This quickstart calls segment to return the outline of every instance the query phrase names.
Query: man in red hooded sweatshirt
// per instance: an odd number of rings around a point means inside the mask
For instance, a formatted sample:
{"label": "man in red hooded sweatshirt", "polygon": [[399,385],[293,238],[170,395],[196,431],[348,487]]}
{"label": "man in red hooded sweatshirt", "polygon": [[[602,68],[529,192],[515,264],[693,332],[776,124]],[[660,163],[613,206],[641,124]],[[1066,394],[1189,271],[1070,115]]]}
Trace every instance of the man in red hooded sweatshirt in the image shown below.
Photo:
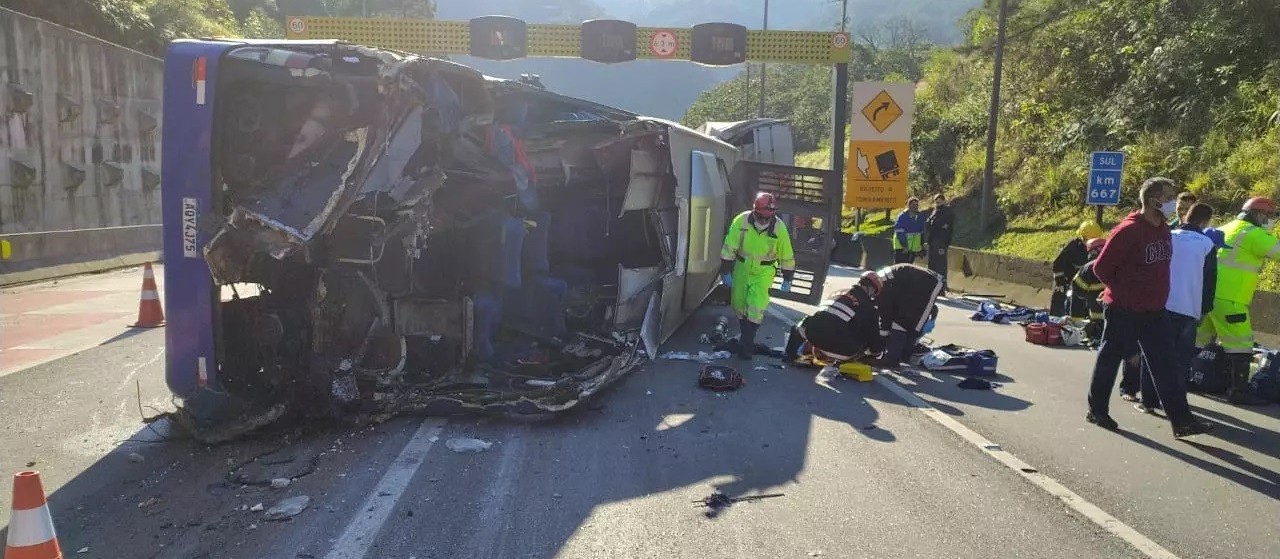
{"label": "man in red hooded sweatshirt", "polygon": [[1109,405],[1119,366],[1124,358],[1140,353],[1172,425],[1174,436],[1179,438],[1208,432],[1211,426],[1194,417],[1187,401],[1185,382],[1174,358],[1172,327],[1164,310],[1170,290],[1170,269],[1173,243],[1167,217],[1176,211],[1176,187],[1170,179],[1156,177],[1144,182],[1140,191],[1141,209],[1130,215],[1114,229],[1094,265],[1094,273],[1106,286],[1103,296],[1106,324],[1093,373],[1086,420],[1106,429],[1117,430],[1119,425],[1109,416]]}

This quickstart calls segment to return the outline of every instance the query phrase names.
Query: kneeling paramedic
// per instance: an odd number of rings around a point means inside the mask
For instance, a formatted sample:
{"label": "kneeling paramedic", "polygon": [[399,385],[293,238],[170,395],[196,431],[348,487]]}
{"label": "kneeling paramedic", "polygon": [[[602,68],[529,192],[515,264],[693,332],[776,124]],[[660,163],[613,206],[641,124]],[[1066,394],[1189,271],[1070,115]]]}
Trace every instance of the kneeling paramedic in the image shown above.
{"label": "kneeling paramedic", "polygon": [[1090,239],[1086,244],[1088,260],[1079,270],[1074,277],[1069,295],[1070,306],[1068,310],[1070,315],[1077,318],[1087,318],[1091,321],[1086,327],[1086,335],[1092,340],[1099,340],[1104,326],[1104,316],[1102,304],[1100,299],[1106,287],[1093,271],[1097,258],[1106,242],[1100,238]]}
{"label": "kneeling paramedic", "polygon": [[755,335],[763,321],[765,311],[770,301],[769,290],[780,267],[783,279],[780,289],[784,292],[791,291],[795,268],[795,260],[790,235],[784,223],[776,217],[777,201],[772,193],[759,193],[755,198],[752,210],[739,214],[731,223],[723,245],[721,273],[723,282],[731,288],[731,305],[740,322],[739,357],[749,360],[754,352]]}
{"label": "kneeling paramedic", "polygon": [[883,339],[886,351],[877,364],[884,366],[895,366],[909,359],[918,340],[925,334],[937,312],[935,304],[944,287],[944,279],[933,271],[911,264],[897,264],[877,272],[882,282],[881,294],[876,299],[880,317],[880,334]]}
{"label": "kneeling paramedic", "polygon": [[1216,287],[1212,309],[1201,323],[1197,338],[1198,345],[1202,346],[1215,338],[1229,356],[1231,384],[1227,397],[1231,403],[1243,405],[1262,405],[1268,402],[1249,391],[1249,379],[1254,343],[1250,309],[1264,263],[1267,259],[1280,260],[1280,239],[1270,232],[1275,227],[1278,208],[1273,200],[1265,198],[1252,198],[1245,203],[1238,217],[1221,228],[1226,244],[1218,250]]}
{"label": "kneeling paramedic", "polygon": [[873,299],[879,295],[882,283],[878,275],[869,271],[864,273],[856,284],[827,304],[825,308],[807,317],[791,329],[782,360],[784,364],[790,363],[799,356],[803,346],[807,343],[821,360],[839,363],[857,359],[867,354],[878,355],[883,349],[883,343],[879,334],[879,317]]}

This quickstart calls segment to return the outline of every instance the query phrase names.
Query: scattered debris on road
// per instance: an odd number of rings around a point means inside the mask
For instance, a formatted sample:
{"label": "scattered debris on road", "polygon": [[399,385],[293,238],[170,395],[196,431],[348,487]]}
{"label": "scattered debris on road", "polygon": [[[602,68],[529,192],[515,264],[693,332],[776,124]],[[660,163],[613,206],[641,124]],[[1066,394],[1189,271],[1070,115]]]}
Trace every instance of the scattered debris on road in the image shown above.
{"label": "scattered debris on road", "polygon": [[283,520],[296,516],[305,510],[308,506],[311,500],[309,496],[301,495],[282,500],[266,512],[265,519],[274,521]]}
{"label": "scattered debris on road", "polygon": [[452,438],[446,441],[446,446],[455,453],[479,453],[487,450],[491,448],[494,443],[474,438]]}
{"label": "scattered debris on road", "polygon": [[713,353],[709,353],[704,351],[700,351],[696,354],[692,354],[688,352],[669,352],[661,355],[659,359],[670,360],[693,361],[706,363],[728,359],[733,355],[728,351],[718,351]]}
{"label": "scattered debris on road", "polygon": [[737,390],[747,382],[738,371],[732,367],[717,365],[706,365],[701,368],[698,379],[698,385],[703,388],[719,392]]}
{"label": "scattered debris on road", "polygon": [[135,452],[128,455],[128,460],[132,463],[141,463],[146,459],[140,454]]}
{"label": "scattered debris on road", "polygon": [[726,508],[736,503],[745,502],[754,502],[767,499],[783,497],[786,494],[781,493],[739,497],[730,497],[722,492],[716,491],[707,497],[693,501],[698,506],[707,508],[706,517],[713,518]]}
{"label": "scattered debris on road", "polygon": [[151,497],[137,504],[137,508],[147,508],[156,505],[161,501],[155,497]]}
{"label": "scattered debris on road", "polygon": [[708,345],[716,345],[724,343],[730,339],[728,331],[729,321],[728,317],[720,317],[710,332],[702,334],[699,338],[700,343]]}
{"label": "scattered debris on road", "polygon": [[270,486],[274,489],[280,489],[287,488],[291,483],[291,479],[287,478],[276,478],[271,480]]}
{"label": "scattered debris on road", "polygon": [[309,449],[295,448],[287,437],[282,443],[282,447],[273,449],[253,457],[234,466],[227,474],[228,482],[241,485],[281,488],[275,486],[283,478],[286,486],[294,480],[314,473],[324,452],[317,449]]}
{"label": "scattered debris on road", "polygon": [[249,508],[249,511],[254,512],[259,512],[263,511],[265,507],[264,507],[263,503],[258,503]]}

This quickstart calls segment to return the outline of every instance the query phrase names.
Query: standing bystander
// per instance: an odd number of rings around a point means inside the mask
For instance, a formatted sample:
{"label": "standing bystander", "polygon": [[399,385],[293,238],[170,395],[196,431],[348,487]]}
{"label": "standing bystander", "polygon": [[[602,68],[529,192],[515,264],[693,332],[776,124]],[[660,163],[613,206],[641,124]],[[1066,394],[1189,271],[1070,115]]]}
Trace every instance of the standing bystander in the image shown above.
{"label": "standing bystander", "polygon": [[934,197],[934,205],[931,213],[926,221],[925,241],[928,255],[927,260],[928,268],[943,277],[945,292],[948,263],[948,251],[953,239],[953,232],[955,216],[952,208],[947,202],[944,194],[939,194]]}
{"label": "standing bystander", "polygon": [[1107,429],[1118,430],[1118,425],[1109,413],[1110,398],[1121,361],[1137,351],[1148,368],[1172,426],[1174,436],[1179,438],[1208,432],[1211,426],[1195,418],[1187,401],[1186,388],[1173,356],[1173,337],[1165,307],[1169,297],[1172,244],[1167,215],[1176,212],[1172,181],[1165,178],[1150,178],[1140,188],[1141,210],[1132,213],[1113,230],[1094,267],[1094,271],[1107,287],[1103,294],[1106,324],[1092,377],[1086,420]]}
{"label": "standing bystander", "polygon": [[895,222],[893,240],[894,260],[895,264],[912,263],[921,253],[923,249],[922,238],[925,227],[925,218],[919,211],[919,200],[913,197],[908,200],[908,207],[900,213]]}
{"label": "standing bystander", "polygon": [[1193,193],[1189,191],[1184,191],[1178,195],[1176,206],[1176,214],[1170,218],[1169,222],[1170,228],[1176,228],[1184,224],[1183,218],[1194,204],[1198,203],[1198,197]]}
{"label": "standing bystander", "polygon": [[[1210,205],[1195,202],[1182,216],[1181,226],[1172,231],[1172,256],[1170,264],[1170,291],[1166,307],[1173,334],[1173,353],[1178,373],[1185,378],[1189,371],[1196,352],[1196,333],[1200,319],[1212,309],[1216,287],[1217,263],[1215,242],[1203,232],[1211,225],[1214,211]],[[1150,374],[1143,369],[1141,380],[1141,402],[1136,406],[1139,411],[1149,412],[1160,407],[1160,401]]]}

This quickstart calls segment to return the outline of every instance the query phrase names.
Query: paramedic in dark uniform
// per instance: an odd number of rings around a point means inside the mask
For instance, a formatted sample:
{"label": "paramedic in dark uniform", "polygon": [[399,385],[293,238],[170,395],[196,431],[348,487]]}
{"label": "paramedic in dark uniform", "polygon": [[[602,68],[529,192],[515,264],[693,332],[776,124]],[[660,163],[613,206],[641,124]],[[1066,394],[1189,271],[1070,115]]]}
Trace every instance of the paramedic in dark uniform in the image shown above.
{"label": "paramedic in dark uniform", "polygon": [[873,299],[879,294],[882,283],[876,272],[864,272],[856,284],[830,302],[823,309],[804,319],[791,329],[782,359],[784,364],[793,362],[806,342],[821,358],[839,363],[860,358],[869,352],[877,356],[883,349],[879,328],[879,317]]}
{"label": "paramedic in dark uniform", "polygon": [[1065,245],[1054,260],[1052,267],[1054,278],[1053,292],[1049,312],[1052,317],[1065,316],[1068,304],[1067,292],[1074,277],[1082,266],[1089,260],[1086,244],[1091,239],[1104,237],[1104,232],[1098,224],[1090,220],[1082,222],[1077,231],[1077,236]]}
{"label": "paramedic in dark uniform", "polygon": [[895,366],[907,360],[918,341],[925,332],[925,327],[931,317],[937,299],[945,287],[943,278],[933,271],[911,264],[898,264],[883,269],[877,272],[882,282],[882,289],[876,301],[880,317],[880,334],[884,341],[886,351],[877,364],[884,366]]}
{"label": "paramedic in dark uniform", "polygon": [[1079,270],[1073,279],[1070,292],[1069,316],[1076,318],[1087,318],[1099,324],[1095,327],[1100,338],[1103,318],[1103,310],[1100,298],[1106,286],[1097,277],[1093,270],[1097,257],[1105,244],[1105,240],[1097,238],[1087,241],[1088,260]]}

